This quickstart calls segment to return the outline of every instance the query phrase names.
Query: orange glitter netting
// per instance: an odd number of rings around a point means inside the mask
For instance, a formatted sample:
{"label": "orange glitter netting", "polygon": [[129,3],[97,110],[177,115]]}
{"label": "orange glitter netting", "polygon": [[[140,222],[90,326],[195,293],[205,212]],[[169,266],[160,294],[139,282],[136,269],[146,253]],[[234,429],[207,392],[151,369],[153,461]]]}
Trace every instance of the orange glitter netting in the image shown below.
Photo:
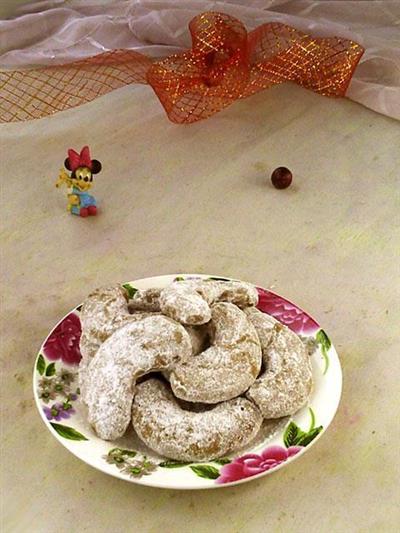
{"label": "orange glitter netting", "polygon": [[237,99],[244,98],[271,86],[286,81],[293,81],[304,87],[326,96],[344,96],[353,73],[364,51],[361,46],[350,40],[339,38],[313,38],[289,26],[279,23],[267,23],[248,33],[240,21],[223,13],[207,12],[195,17],[189,24],[192,40],[192,50],[156,61],[142,54],[125,50],[116,50],[68,64],[27,70],[4,71],[0,72],[0,122],[20,121],[39,118],[86,103],[115,89],[134,83],[150,84],[162,104],[170,120],[176,123],[190,123],[207,118],[233,103]]}

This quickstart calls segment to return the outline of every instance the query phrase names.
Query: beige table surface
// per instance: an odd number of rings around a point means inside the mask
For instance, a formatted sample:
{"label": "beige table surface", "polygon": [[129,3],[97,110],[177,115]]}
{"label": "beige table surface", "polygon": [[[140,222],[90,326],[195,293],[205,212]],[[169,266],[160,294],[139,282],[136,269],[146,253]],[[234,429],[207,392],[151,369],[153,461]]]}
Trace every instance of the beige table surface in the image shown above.
{"label": "beige table surface", "polygon": [[[290,85],[276,87],[231,107],[208,121],[185,127],[169,123],[149,87],[125,88],[86,106],[39,121],[0,127],[1,142],[2,414],[2,516],[4,532],[232,532],[394,532],[399,522],[398,497],[399,459],[398,405],[399,241],[400,124],[346,100],[330,100]],[[50,328],[92,289],[106,283],[176,272],[197,272],[233,276],[271,287],[313,314],[330,334],[340,354],[344,373],[343,398],[337,415],[327,434],[300,460],[271,476],[236,487],[203,492],[182,492],[141,487],[109,477],[79,461],[52,437],[39,418],[32,396],[32,367],[37,350]],[[68,147],[80,148],[87,142],[105,170],[95,178],[94,193],[102,207],[98,218],[82,219],[66,214],[64,191],[55,190],[54,183]],[[267,183],[271,170],[281,164],[293,169],[294,185],[286,191],[277,191]]]}

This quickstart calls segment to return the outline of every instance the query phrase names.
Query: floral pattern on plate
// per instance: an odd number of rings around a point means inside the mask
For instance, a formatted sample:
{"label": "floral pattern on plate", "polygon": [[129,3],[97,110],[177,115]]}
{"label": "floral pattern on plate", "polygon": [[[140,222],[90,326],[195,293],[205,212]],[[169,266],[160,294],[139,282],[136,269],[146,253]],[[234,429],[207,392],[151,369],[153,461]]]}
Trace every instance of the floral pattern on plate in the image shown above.
{"label": "floral pattern on plate", "polygon": [[43,352],[48,359],[52,361],[62,360],[63,364],[75,365],[79,364],[81,357],[79,345],[81,334],[81,325],[79,317],[76,313],[72,312],[60,322],[48,337],[43,347]]}
{"label": "floral pattern on plate", "polygon": [[[36,371],[41,376],[37,385],[37,394],[42,403],[42,409],[47,421],[59,421],[68,419],[76,413],[73,403],[78,399],[81,390],[76,386],[77,374],[77,366],[81,358],[79,347],[79,342],[81,331],[80,317],[75,313],[69,313],[56,327],[45,342],[42,349],[46,357],[40,352],[36,362]],[[67,438],[68,432],[62,430],[63,425],[52,423],[53,429]],[[55,360],[71,365],[69,369],[62,367],[57,369]]]}
{"label": "floral pattern on plate", "polygon": [[318,323],[308,314],[287,300],[270,291],[261,288],[257,288],[259,295],[259,302],[257,306],[258,309],[272,316],[300,336],[305,343],[311,355],[320,344],[322,356],[325,364],[323,374],[327,372],[329,365],[329,361],[328,352],[331,346],[331,342],[325,331],[321,329]]}
{"label": "floral pattern on plate", "polygon": [[259,295],[259,302],[257,306],[260,310],[272,316],[291,329],[291,330],[300,335],[307,335],[312,334],[319,329],[319,325],[309,315],[287,300],[267,290],[261,288],[257,288]]}

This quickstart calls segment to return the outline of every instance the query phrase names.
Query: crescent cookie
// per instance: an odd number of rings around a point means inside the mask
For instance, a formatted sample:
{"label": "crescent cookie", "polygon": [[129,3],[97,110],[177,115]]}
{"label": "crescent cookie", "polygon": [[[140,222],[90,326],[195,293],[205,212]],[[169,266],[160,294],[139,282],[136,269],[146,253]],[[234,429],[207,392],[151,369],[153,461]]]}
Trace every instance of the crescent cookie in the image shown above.
{"label": "crescent cookie", "polygon": [[198,325],[206,323],[210,320],[210,311],[209,306],[215,302],[222,301],[230,302],[240,307],[245,307],[258,304],[258,293],[255,287],[248,283],[237,281],[223,281],[208,279],[201,279],[197,280],[187,280],[174,282],[160,292],[160,307],[162,312],[168,316],[184,324],[193,325]]}
{"label": "crescent cookie", "polygon": [[[310,396],[313,384],[310,358],[304,345],[300,338],[286,326],[279,324],[274,327],[271,340],[266,351],[267,367],[266,371],[256,380],[247,393],[247,397],[253,401],[259,407],[264,418],[279,418],[293,414],[306,404]],[[268,365],[268,361],[273,361],[274,365]]]}
{"label": "crescent cookie", "polygon": [[172,459],[182,461],[208,461],[225,455],[245,445],[255,437],[261,426],[262,417],[258,409],[255,405],[244,398],[237,398],[221,403],[209,410],[198,412],[194,412],[182,408],[172,393],[168,385],[158,379],[150,379],[137,385],[136,393],[132,408],[132,421],[135,431],[144,443],[159,454]]}
{"label": "crescent cookie", "polygon": [[209,279],[188,280],[179,282],[189,285],[204,298],[210,306],[213,303],[221,301],[233,303],[239,307],[255,306],[258,302],[258,293],[256,288],[252,285],[248,283],[240,281],[218,280],[209,278]]}
{"label": "crescent cookie", "polygon": [[135,387],[135,381],[138,377],[150,372],[167,369],[173,363],[190,356],[192,352],[192,347],[189,335],[181,325],[164,316],[154,315],[139,321],[126,324],[115,331],[100,347],[88,367],[87,374],[85,401],[88,407],[88,419],[99,437],[106,440],[113,440],[123,435],[131,419],[131,408]]}
{"label": "crescent cookie", "polygon": [[210,324],[211,336],[211,346],[199,354],[185,361],[180,362],[173,366],[170,375],[170,381],[173,392],[179,398],[190,402],[215,403],[233,398],[243,393],[254,383],[261,369],[262,356],[260,345],[256,331],[243,312],[236,306],[230,303],[217,303],[212,306],[212,320]]}
{"label": "crescent cookie", "polygon": [[129,315],[128,304],[128,295],[124,288],[120,285],[97,289],[89,295],[83,303],[80,313],[80,317],[82,329],[87,337],[91,340],[103,342],[108,338],[115,329],[115,325],[121,323],[125,317]]}
{"label": "crescent cookie", "polygon": [[115,286],[97,289],[89,295],[83,303],[80,313],[80,318],[82,330],[80,342],[80,350],[82,357],[79,366],[79,382],[82,398],[85,399],[86,389],[86,378],[88,365],[102,343],[117,329],[126,323],[139,320],[149,315],[149,313],[140,313],[130,314],[128,308],[128,298],[127,293],[121,285],[115,285]]}

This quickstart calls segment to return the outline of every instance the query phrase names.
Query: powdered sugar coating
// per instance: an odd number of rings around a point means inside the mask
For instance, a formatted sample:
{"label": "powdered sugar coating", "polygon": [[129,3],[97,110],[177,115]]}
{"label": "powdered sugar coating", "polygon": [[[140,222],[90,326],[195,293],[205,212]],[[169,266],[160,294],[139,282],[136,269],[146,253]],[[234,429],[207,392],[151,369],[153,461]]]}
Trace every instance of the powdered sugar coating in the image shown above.
{"label": "powdered sugar coating", "polygon": [[262,349],[263,361],[265,368],[276,373],[281,369],[281,357],[274,357],[275,353],[271,353],[268,348],[276,325],[280,326],[280,322],[273,317],[261,311],[254,307],[247,307],[249,308],[242,309],[255,328],[260,341],[261,349]]}
{"label": "powdered sugar coating", "polygon": [[81,325],[88,338],[92,338],[102,342],[108,338],[115,329],[116,324],[119,324],[125,317],[129,315],[128,304],[128,297],[124,288],[120,284],[115,286],[97,289],[89,295],[83,303],[80,314]]}
{"label": "powdered sugar coating", "polygon": [[92,292],[85,300],[82,305],[80,316],[82,331],[80,342],[80,350],[82,357],[79,367],[79,382],[82,398],[85,399],[86,389],[86,385],[87,367],[101,345],[114,331],[126,323],[136,321],[149,315],[144,313],[131,315],[128,309],[128,296],[126,290],[120,285],[116,285],[111,287],[99,288]]}
{"label": "powdered sugar coating", "polygon": [[[102,343],[99,336],[87,334],[89,333],[83,328],[80,341],[80,349],[82,357],[79,364],[78,375],[78,379],[82,400],[85,401],[86,395],[86,389],[87,369],[93,357],[94,357]],[[152,315],[151,313],[137,312],[137,313],[121,316],[119,320],[114,321],[108,329],[110,335],[125,324],[137,321]]]}
{"label": "powdered sugar coating", "polygon": [[190,356],[192,350],[189,335],[181,325],[168,318],[161,315],[154,315],[135,322],[129,323],[119,328],[103,343],[90,363],[87,370],[86,393],[85,399],[88,406],[88,418],[99,437],[106,440],[113,440],[123,435],[130,421],[131,415],[131,408],[135,386],[135,380],[140,376],[153,371],[167,369],[173,363]]}
{"label": "powdered sugar coating", "polygon": [[237,281],[227,281],[208,279],[189,279],[191,280],[176,281],[160,292],[160,307],[162,312],[168,316],[184,324],[193,325],[197,325],[207,323],[210,319],[210,311],[208,306],[216,302],[221,301],[233,303],[241,308],[258,304],[258,293],[255,287],[248,283]]}
{"label": "powdered sugar coating", "polygon": [[161,288],[150,288],[148,289],[141,289],[137,290],[133,296],[129,301],[128,306],[130,311],[141,311],[160,312],[160,298]]}
{"label": "powdered sugar coating", "polygon": [[[200,326],[183,326],[189,335],[192,347],[192,356],[195,356],[202,352],[209,344],[209,330],[208,325],[204,325]],[[166,380],[170,381],[170,370],[168,371],[163,371],[162,374]]]}
{"label": "powdered sugar coating", "polygon": [[192,346],[192,354],[193,356],[197,355],[203,351],[208,342],[209,337],[209,333],[207,325],[201,326],[184,326],[185,329],[189,334]]}
{"label": "powdered sugar coating", "polygon": [[201,412],[193,412],[182,408],[166,383],[156,379],[150,379],[137,385],[137,389],[132,408],[132,423],[140,439],[148,446],[155,451],[166,457],[181,461],[205,461],[215,459],[235,450],[245,445],[253,439],[261,427],[262,417],[256,406],[244,398],[237,398],[221,403],[209,410]]}
{"label": "powdered sugar coating", "polygon": [[202,296],[195,291],[189,283],[185,282],[175,282],[161,291],[160,298],[160,306],[162,313],[185,325],[199,325],[207,323],[211,318],[211,312],[209,306]]}
{"label": "powdered sugar coating", "polygon": [[85,300],[82,305],[80,313],[80,319],[82,331],[80,342],[80,350],[82,357],[79,367],[79,384],[81,392],[83,398],[86,390],[86,372],[90,361],[97,351],[99,347],[115,330],[129,320],[129,314],[127,302],[128,298],[126,291],[120,284],[115,286],[99,288],[92,292]]}
{"label": "powdered sugar coating", "polygon": [[264,418],[277,418],[293,414],[306,404],[310,396],[313,382],[311,365],[309,356],[303,343],[299,337],[287,327],[277,323],[274,328],[271,339],[266,352],[267,361],[275,361],[274,365],[268,365],[265,373],[260,376],[247,392],[247,397],[253,401],[260,409]]}
{"label": "powdered sugar coating", "polygon": [[223,302],[212,305],[212,320],[210,324],[211,336],[211,346],[200,354],[187,360],[174,365],[170,374],[170,381],[173,392],[177,397],[190,402],[215,403],[233,398],[243,393],[253,384],[260,371],[262,358],[260,344],[256,331],[243,312],[235,305]]}
{"label": "powdered sugar coating", "polygon": [[255,306],[258,302],[258,293],[255,287],[248,283],[240,281],[236,281],[218,280],[210,278],[208,279],[192,279],[179,282],[191,287],[195,291],[202,296],[209,305],[221,301],[233,303],[239,307]]}
{"label": "powdered sugar coating", "polygon": [[216,301],[230,302],[241,308],[258,305],[258,293],[256,288],[252,284],[240,281],[215,281],[213,282],[216,286],[217,294]]}

